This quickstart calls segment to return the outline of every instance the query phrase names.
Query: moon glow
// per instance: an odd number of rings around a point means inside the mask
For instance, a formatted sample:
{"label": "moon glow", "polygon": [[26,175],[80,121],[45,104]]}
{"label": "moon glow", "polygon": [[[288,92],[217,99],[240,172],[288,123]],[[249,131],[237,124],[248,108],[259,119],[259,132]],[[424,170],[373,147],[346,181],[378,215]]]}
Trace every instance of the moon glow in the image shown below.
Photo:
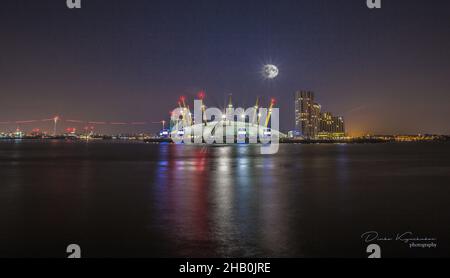
{"label": "moon glow", "polygon": [[266,64],[268,65],[264,65],[262,73],[265,78],[268,79],[275,79],[279,74],[279,70],[277,66],[270,64]]}

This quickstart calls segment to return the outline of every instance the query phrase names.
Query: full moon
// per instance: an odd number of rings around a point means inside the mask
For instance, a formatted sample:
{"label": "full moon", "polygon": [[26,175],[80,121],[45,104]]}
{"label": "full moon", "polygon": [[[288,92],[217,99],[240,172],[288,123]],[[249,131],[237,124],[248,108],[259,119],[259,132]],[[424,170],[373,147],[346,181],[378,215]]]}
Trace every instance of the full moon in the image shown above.
{"label": "full moon", "polygon": [[275,79],[279,74],[279,70],[277,66],[270,64],[266,64],[268,65],[264,65],[263,70],[263,76],[268,79]]}

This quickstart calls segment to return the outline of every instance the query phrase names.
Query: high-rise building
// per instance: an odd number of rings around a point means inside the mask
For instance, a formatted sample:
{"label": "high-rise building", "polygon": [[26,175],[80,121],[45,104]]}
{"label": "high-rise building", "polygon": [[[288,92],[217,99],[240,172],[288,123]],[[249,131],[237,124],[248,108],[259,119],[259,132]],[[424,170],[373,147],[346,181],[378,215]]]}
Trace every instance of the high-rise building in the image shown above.
{"label": "high-rise building", "polygon": [[299,91],[295,93],[295,113],[296,129],[295,134],[306,139],[329,138],[341,138],[345,136],[345,130],[344,119],[341,117],[337,117],[328,112],[323,113],[321,112],[322,108],[320,104],[316,103],[314,97],[314,93],[310,91]]}
{"label": "high-rise building", "polygon": [[337,116],[336,118],[335,116],[333,121],[336,127],[336,131],[335,132],[341,136],[341,135],[345,136],[345,125],[343,117]]}
{"label": "high-rise building", "polygon": [[340,138],[345,137],[345,127],[344,120],[342,117],[336,116],[328,112],[324,112],[326,113],[322,113],[320,119],[320,123],[318,135],[319,138],[326,138],[330,139],[335,138]]}
{"label": "high-rise building", "polygon": [[321,109],[321,105],[317,103],[314,103],[313,106],[311,120],[312,127],[311,134],[311,138],[315,138],[318,136],[320,129],[320,125]]}
{"label": "high-rise building", "polygon": [[314,138],[318,135],[319,125],[320,112],[321,108],[320,105],[314,102],[314,93],[310,91],[299,91],[295,93],[295,111],[296,129],[302,137],[310,139]]}
{"label": "high-rise building", "polygon": [[333,116],[332,114],[328,112],[325,112],[321,114],[320,121],[320,133],[326,133],[331,132],[333,124]]}

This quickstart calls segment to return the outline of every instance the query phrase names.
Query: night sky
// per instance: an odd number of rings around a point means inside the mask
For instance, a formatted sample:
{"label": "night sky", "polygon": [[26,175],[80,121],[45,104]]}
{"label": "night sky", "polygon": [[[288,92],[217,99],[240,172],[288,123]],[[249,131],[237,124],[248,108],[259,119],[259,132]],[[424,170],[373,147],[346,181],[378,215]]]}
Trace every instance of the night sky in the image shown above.
{"label": "night sky", "polygon": [[[272,96],[278,99],[283,132],[294,128],[294,92],[299,89],[313,90],[323,109],[345,117],[350,134],[423,133],[450,134],[450,0],[383,0],[381,10],[368,10],[365,0],[162,0],[83,0],[81,10],[68,10],[64,0],[1,0],[0,8],[0,122],[48,118],[58,114],[65,119],[77,119],[89,121],[152,122],[168,119],[170,110],[176,107],[179,96],[184,95],[192,100],[198,91],[206,89],[208,106],[223,107],[230,92],[239,106],[252,107],[257,95],[264,96],[266,104]],[[280,77],[272,82],[262,79],[260,71],[263,64],[271,62],[280,67]],[[104,126],[97,129],[103,132],[134,131],[156,132],[160,125],[150,124],[145,126],[114,128]],[[20,126],[25,130],[37,127],[50,129],[48,122]],[[16,129],[16,125],[0,125],[0,130]],[[62,123],[61,128],[73,125]]]}

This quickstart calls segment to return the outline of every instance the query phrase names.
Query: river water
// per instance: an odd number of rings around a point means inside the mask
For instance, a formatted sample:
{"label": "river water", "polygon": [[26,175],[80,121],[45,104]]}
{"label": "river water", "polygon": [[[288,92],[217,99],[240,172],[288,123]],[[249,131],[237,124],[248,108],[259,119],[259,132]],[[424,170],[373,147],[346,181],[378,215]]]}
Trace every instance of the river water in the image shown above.
{"label": "river water", "polygon": [[[338,145],[281,145],[279,154],[262,156],[258,146],[192,146],[161,144],[89,142],[0,142],[0,257],[66,257],[66,246],[72,243],[80,244],[83,257],[344,257],[367,257],[366,248],[368,244],[360,235],[375,230],[383,241],[377,241],[385,257],[445,256],[450,254],[450,143],[405,143]],[[430,248],[410,248],[409,244],[395,238],[408,232],[415,237],[432,239],[437,246]]]}

